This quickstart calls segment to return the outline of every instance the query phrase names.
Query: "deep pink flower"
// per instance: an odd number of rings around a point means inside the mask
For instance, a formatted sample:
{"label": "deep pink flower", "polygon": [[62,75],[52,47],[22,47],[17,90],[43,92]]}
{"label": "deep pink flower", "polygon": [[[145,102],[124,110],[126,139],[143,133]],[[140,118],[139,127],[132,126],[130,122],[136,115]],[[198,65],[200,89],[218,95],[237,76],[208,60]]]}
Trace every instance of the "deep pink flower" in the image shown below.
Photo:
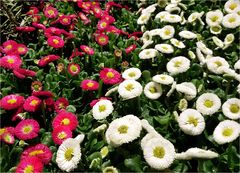
{"label": "deep pink flower", "polygon": [[34,22],[33,21],[32,25],[37,28],[40,29],[45,30],[46,28],[46,26],[42,24]]}
{"label": "deep pink flower", "polygon": [[37,137],[40,129],[40,127],[37,121],[33,119],[25,119],[18,123],[16,127],[15,128],[15,136],[20,139],[23,140],[33,139],[33,138]]}
{"label": "deep pink flower", "polygon": [[101,18],[102,14],[102,8],[101,10],[100,6],[92,6],[92,10],[96,18]]}
{"label": "deep pink flower", "polygon": [[106,30],[106,32],[109,32],[117,34],[121,34],[121,30],[120,30],[114,26],[109,26]]}
{"label": "deep pink flower", "polygon": [[116,84],[120,82],[121,82],[122,78],[121,79],[121,74],[117,71],[111,68],[103,68],[100,72],[100,78],[103,82],[105,84],[112,84],[110,85]]}
{"label": "deep pink flower", "polygon": [[44,100],[43,101],[46,107],[47,111],[52,112],[54,109],[54,103],[55,103],[53,99],[52,98],[48,98]]}
{"label": "deep pink flower", "polygon": [[26,14],[30,15],[37,14],[39,11],[37,7],[30,7],[30,9]]}
{"label": "deep pink flower", "polygon": [[90,47],[85,45],[82,45],[80,46],[81,50],[90,55],[93,55],[94,53],[94,49]]}
{"label": "deep pink flower", "polygon": [[61,29],[54,27],[48,27],[50,28],[47,28],[43,31],[45,32],[45,36],[48,35],[46,36],[58,35],[58,36],[62,34],[62,29]]}
{"label": "deep pink flower", "polygon": [[17,42],[13,40],[7,40],[9,41],[5,41],[3,44],[3,53],[7,54],[11,54],[11,53],[15,52],[15,50],[17,46]]}
{"label": "deep pink flower", "polygon": [[3,127],[5,128],[0,128],[0,140],[1,140],[5,132],[6,134],[6,132],[14,134],[14,127]]}
{"label": "deep pink flower", "polygon": [[93,80],[86,79],[82,81],[81,84],[81,88],[84,90],[90,90],[88,91],[98,90],[99,86],[99,83],[98,82]]}
{"label": "deep pink flower", "polygon": [[14,137],[14,133],[6,132],[2,135],[2,137],[3,141],[8,144],[14,144],[15,138]]}
{"label": "deep pink flower", "polygon": [[35,28],[30,26],[22,26],[20,27],[16,27],[17,32],[18,31],[27,32],[31,32],[35,30]]}
{"label": "deep pink flower", "polygon": [[103,15],[101,18],[101,20],[105,20],[109,23],[107,24],[111,24],[115,22],[115,18],[110,15]]}
{"label": "deep pink flower", "polygon": [[17,54],[23,55],[27,53],[28,49],[24,44],[17,44],[16,50]]}
{"label": "deep pink flower", "polygon": [[137,46],[138,45],[135,44],[131,45],[125,49],[126,54],[128,54],[135,50]]}
{"label": "deep pink flower", "polygon": [[97,29],[102,31],[107,29],[109,25],[108,21],[104,19],[103,19],[99,21],[97,25]]}
{"label": "deep pink flower", "polygon": [[68,112],[64,110],[63,110],[59,112],[53,120],[52,125],[54,129],[57,127],[66,127],[70,129],[71,130],[75,130],[78,124],[77,116],[74,114],[70,112]]}
{"label": "deep pink flower", "polygon": [[66,108],[69,104],[68,100],[65,98],[60,98],[58,99],[57,99],[54,105],[55,109],[55,110],[57,113],[61,111],[61,110],[65,110]]}
{"label": "deep pink flower", "polygon": [[80,66],[78,64],[72,63],[68,65],[68,72],[73,76],[77,75],[78,73],[79,75],[80,70]]}
{"label": "deep pink flower", "polygon": [[61,56],[53,55],[48,55],[40,59],[40,61],[38,63],[39,66],[43,67],[50,63],[51,62],[52,62],[59,59],[60,57]]}
{"label": "deep pink flower", "polygon": [[14,69],[13,72],[15,76],[21,79],[23,79],[28,76],[31,77],[32,77],[36,76],[36,72],[31,70],[20,68],[16,68],[18,69]]}
{"label": "deep pink flower", "polygon": [[[32,19],[32,23],[33,21],[32,25],[35,27],[37,26],[34,26],[33,23],[37,23],[36,24],[40,22],[41,16],[37,15],[34,15]],[[37,28],[38,28],[39,27],[37,27]]]}
{"label": "deep pink flower", "polygon": [[47,9],[44,10],[44,15],[48,18],[56,18],[58,14],[58,12],[56,8],[49,6],[45,8]]}
{"label": "deep pink flower", "polygon": [[14,69],[18,68],[22,65],[22,61],[19,56],[15,55],[8,55],[6,56],[5,56],[1,58],[0,59],[0,67],[3,67],[9,69]]}
{"label": "deep pink flower", "polygon": [[95,39],[98,44],[102,46],[107,45],[109,40],[108,36],[104,34],[100,34],[96,36]]}
{"label": "deep pink flower", "polygon": [[29,96],[25,101],[23,106],[26,111],[30,112],[34,112],[38,110],[40,106],[42,101],[38,98],[34,96]]}
{"label": "deep pink flower", "polygon": [[41,99],[46,99],[54,96],[54,94],[50,91],[34,91],[33,90],[32,95],[37,97]]}
{"label": "deep pink flower", "polygon": [[21,120],[25,119],[24,118],[21,113],[25,112],[24,111],[22,104],[21,106],[17,108],[15,112],[14,112],[12,116],[11,121],[16,121],[17,119]]}
{"label": "deep pink flower", "polygon": [[83,56],[84,54],[84,52],[79,52],[78,48],[75,48],[72,52],[71,57],[70,55],[69,60],[72,60],[74,57],[79,56]]}
{"label": "deep pink flower", "polygon": [[56,48],[62,48],[64,45],[64,40],[60,37],[56,36],[52,36],[48,38],[47,42],[49,46]]}
{"label": "deep pink flower", "polygon": [[78,1],[78,4],[77,2],[78,7],[79,7],[87,11],[91,9],[91,4],[92,6],[91,2],[86,2]]}
{"label": "deep pink flower", "polygon": [[70,25],[71,23],[71,17],[67,15],[63,15],[59,17],[59,22],[63,25]]}
{"label": "deep pink flower", "polygon": [[12,95],[8,95],[4,97],[0,100],[0,107],[6,110],[10,110],[15,109],[21,106],[22,104],[23,106],[24,100],[25,100],[23,96],[16,95],[14,94],[10,94]]}
{"label": "deep pink flower", "polygon": [[43,172],[43,168],[44,168],[43,164],[39,158],[37,157],[28,157],[24,159],[21,159],[19,164],[18,164],[16,169],[16,173],[39,173]]}
{"label": "deep pink flower", "polygon": [[67,127],[63,127],[59,126],[59,127],[54,128],[52,134],[52,138],[55,144],[61,145],[64,140],[68,138],[71,138],[72,136],[72,131]]}

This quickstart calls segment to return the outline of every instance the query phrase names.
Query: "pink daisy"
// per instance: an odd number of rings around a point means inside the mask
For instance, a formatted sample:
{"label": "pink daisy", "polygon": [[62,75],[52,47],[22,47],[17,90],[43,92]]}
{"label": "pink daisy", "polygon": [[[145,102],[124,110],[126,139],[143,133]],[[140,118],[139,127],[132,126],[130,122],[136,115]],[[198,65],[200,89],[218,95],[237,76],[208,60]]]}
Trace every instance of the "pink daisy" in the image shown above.
{"label": "pink daisy", "polygon": [[105,84],[112,84],[110,85],[116,84],[120,82],[121,82],[122,78],[121,79],[121,74],[117,71],[111,68],[103,68],[100,72],[100,78],[103,82]]}
{"label": "pink daisy", "polygon": [[106,33],[107,32],[118,34],[121,34],[121,30],[120,30],[114,26],[110,26],[106,29]]}
{"label": "pink daisy", "polygon": [[75,130],[78,124],[77,116],[74,114],[70,112],[64,111],[64,110],[62,111],[56,115],[56,116],[53,120],[52,124],[53,128],[60,127],[58,126],[63,127],[67,127],[71,130]]}
{"label": "pink daisy", "polygon": [[48,38],[47,43],[49,46],[56,48],[62,48],[64,45],[64,40],[60,37],[56,36],[52,36]]}
{"label": "pink daisy", "polygon": [[43,164],[39,158],[37,157],[28,157],[24,159],[21,159],[19,164],[18,164],[16,169],[16,173],[39,173],[43,172],[44,165]]}
{"label": "pink daisy", "polygon": [[107,29],[109,25],[108,21],[104,19],[102,20],[100,20],[97,25],[97,29],[101,31]]}
{"label": "pink daisy", "polygon": [[17,32],[18,31],[25,32],[31,32],[35,30],[35,28],[30,26],[19,26],[21,27],[16,27]]}
{"label": "pink daisy", "polygon": [[96,18],[100,18],[102,15],[102,9],[98,6],[92,6],[92,10]]}
{"label": "pink daisy", "polygon": [[5,128],[0,128],[0,140],[4,138],[3,137],[5,133],[9,133],[14,135],[14,127],[3,127]]}
{"label": "pink daisy", "polygon": [[33,77],[36,76],[36,72],[31,70],[20,68],[16,68],[18,69],[14,69],[13,72],[15,76],[21,79],[23,79],[29,76],[29,77]]}
{"label": "pink daisy", "polygon": [[8,95],[4,97],[0,100],[0,107],[6,110],[10,110],[15,109],[21,106],[22,104],[23,106],[24,100],[25,100],[23,96],[16,95],[14,94],[10,94],[12,95]]}
{"label": "pink daisy", "polygon": [[48,18],[56,18],[58,14],[58,12],[56,8],[49,6],[47,7],[46,7],[44,11],[44,15]]}
{"label": "pink daisy", "polygon": [[55,144],[61,145],[64,140],[68,138],[71,138],[72,136],[72,132],[68,127],[64,127],[60,126],[55,128],[54,127],[52,134],[52,138]]}
{"label": "pink daisy", "polygon": [[41,144],[38,144],[34,146],[32,146],[23,151],[22,155],[21,156],[21,160],[23,160],[29,157],[38,157],[43,163],[47,165],[51,160],[52,158],[52,153],[48,146],[45,145],[40,143]]}
{"label": "pink daisy", "polygon": [[59,22],[63,25],[70,25],[71,23],[71,17],[67,15],[63,15],[59,17]]}
{"label": "pink daisy", "polygon": [[115,18],[110,15],[103,15],[101,18],[103,20],[105,20],[109,23],[107,24],[111,24],[115,22]]}
{"label": "pink daisy", "polygon": [[77,75],[78,73],[79,75],[80,70],[80,66],[78,64],[72,63],[68,65],[68,72],[73,76]]}
{"label": "pink daisy", "polygon": [[[32,19],[32,22],[35,23],[39,23],[41,18],[42,17],[38,15],[34,15]],[[35,27],[35,26],[34,25],[34,27]]]}
{"label": "pink daisy", "polygon": [[5,41],[3,44],[3,49],[4,53],[9,54],[15,51],[17,44],[17,42],[13,40],[7,40],[9,41]]}
{"label": "pink daisy", "polygon": [[97,35],[95,39],[98,44],[102,46],[106,45],[107,44],[108,44],[109,39],[107,35],[103,34],[98,34],[100,35]]}
{"label": "pink daisy", "polygon": [[81,84],[81,88],[84,90],[90,90],[88,91],[98,90],[99,86],[99,83],[98,82],[93,80],[86,79],[82,81]]}
{"label": "pink daisy", "polygon": [[3,67],[9,69],[14,69],[18,68],[22,65],[22,61],[19,56],[13,55],[8,55],[6,56],[5,56],[1,58],[0,59],[0,67]]}
{"label": "pink daisy", "polygon": [[61,110],[65,110],[66,108],[69,104],[68,100],[65,98],[58,98],[60,99],[56,100],[55,105],[54,103],[55,110],[57,113],[61,111]]}
{"label": "pink daisy", "polygon": [[8,144],[14,144],[15,139],[14,138],[14,134],[15,133],[5,132],[2,137],[3,141]]}
{"label": "pink daisy", "polygon": [[94,53],[94,49],[90,47],[85,45],[82,45],[80,46],[81,50],[90,55],[93,55]]}
{"label": "pink daisy", "polygon": [[23,105],[24,109],[29,112],[34,112],[39,109],[40,106],[42,101],[38,98],[34,96],[29,96],[25,101]]}
{"label": "pink daisy", "polygon": [[50,97],[53,97],[55,95],[50,91],[34,91],[33,90],[32,95],[37,97],[41,99],[46,99]]}
{"label": "pink daisy", "polygon": [[30,9],[26,14],[30,15],[37,14],[39,11],[37,7],[30,7]]}
{"label": "pink daisy", "polygon": [[43,67],[50,63],[51,62],[52,62],[59,59],[60,57],[61,56],[53,55],[48,55],[44,57],[39,60],[38,65],[42,67]]}
{"label": "pink daisy", "polygon": [[38,136],[39,131],[40,127],[37,121],[33,119],[25,119],[18,123],[16,127],[15,128],[15,136],[20,139],[23,140],[33,139],[34,138]]}
{"label": "pink daisy", "polygon": [[17,44],[16,52],[21,55],[23,55],[27,53],[28,49],[24,44]]}
{"label": "pink daisy", "polygon": [[45,31],[45,36],[47,32],[47,35],[51,35],[49,36],[56,35],[61,35],[62,33],[62,29],[61,29],[54,27],[50,27],[46,29],[45,29],[44,33]]}
{"label": "pink daisy", "polygon": [[125,49],[126,54],[128,54],[135,50],[137,46],[138,45],[135,44],[131,45]]}
{"label": "pink daisy", "polygon": [[53,99],[52,98],[48,98],[44,100],[43,100],[45,107],[46,105],[46,110],[50,112],[52,112],[54,109],[54,103],[55,103]]}

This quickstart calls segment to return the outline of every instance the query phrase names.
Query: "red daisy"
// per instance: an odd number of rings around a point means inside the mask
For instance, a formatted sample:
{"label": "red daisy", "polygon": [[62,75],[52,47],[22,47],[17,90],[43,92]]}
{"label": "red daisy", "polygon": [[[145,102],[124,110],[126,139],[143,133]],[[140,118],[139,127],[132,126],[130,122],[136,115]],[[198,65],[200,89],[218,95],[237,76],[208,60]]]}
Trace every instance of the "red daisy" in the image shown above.
{"label": "red daisy", "polygon": [[68,72],[73,76],[79,74],[80,70],[80,66],[78,64],[72,63],[68,65]]}
{"label": "red daisy", "polygon": [[99,86],[99,83],[98,82],[93,80],[86,79],[82,81],[81,84],[81,88],[84,90],[90,90],[88,91],[98,90]]}
{"label": "red daisy", "polygon": [[17,32],[18,31],[27,32],[31,32],[35,30],[35,28],[30,26],[19,26],[21,27],[16,27]]}
{"label": "red daisy", "polygon": [[92,10],[96,18],[100,18],[102,15],[102,9],[98,6],[92,6]]}
{"label": "red daisy", "polygon": [[15,138],[14,137],[14,133],[6,132],[2,135],[2,137],[3,141],[8,144],[14,144]]}
{"label": "red daisy", "polygon": [[55,109],[56,112],[60,112],[61,110],[65,110],[66,108],[69,104],[68,100],[65,98],[60,98],[57,100],[56,101],[54,105]]}
{"label": "red daisy", "polygon": [[20,68],[16,68],[18,69],[14,69],[13,72],[15,76],[21,79],[22,79],[28,76],[31,77],[32,77],[36,76],[36,72],[31,70]]}
{"label": "red daisy", "polygon": [[61,145],[62,143],[65,139],[72,138],[72,132],[68,127],[64,127],[61,126],[54,128],[52,134],[52,138],[55,144]]}
{"label": "red daisy", "polygon": [[44,100],[43,99],[44,105],[45,103],[46,109],[47,111],[52,112],[54,109],[54,103],[55,103],[53,99],[52,98],[48,98]]}
{"label": "red daisy", "polygon": [[103,82],[105,84],[116,84],[120,82],[121,82],[122,78],[121,79],[121,74],[117,71],[111,68],[103,68],[100,72],[100,78]]}
{"label": "red daisy", "polygon": [[[40,21],[41,16],[37,15],[34,15],[32,19],[32,22],[35,23],[39,23]],[[34,25],[34,27],[35,27],[35,26]]]}
{"label": "red daisy", "polygon": [[121,30],[120,30],[114,26],[109,26],[106,30],[106,32],[109,32],[117,34],[121,34]]}
{"label": "red daisy", "polygon": [[43,172],[44,165],[43,164],[39,158],[37,157],[28,157],[24,159],[21,159],[19,164],[18,164],[16,169],[16,173],[39,173]]}
{"label": "red daisy", "polygon": [[100,34],[96,36],[95,39],[98,44],[102,46],[106,45],[107,44],[108,44],[109,39],[107,35],[104,34]]}
{"label": "red daisy", "polygon": [[42,88],[42,83],[39,81],[34,81],[33,83],[32,81],[31,87],[32,91],[41,91],[43,87]]}
{"label": "red daisy", "polygon": [[47,9],[44,10],[44,15],[48,18],[56,18],[58,14],[58,12],[56,8],[49,6],[45,8]]}
{"label": "red daisy", "polygon": [[29,96],[25,101],[23,106],[26,111],[30,112],[34,112],[39,109],[39,108],[41,104],[41,100],[38,98],[34,96]]}
{"label": "red daisy", "polygon": [[90,47],[85,45],[82,45],[80,46],[81,50],[90,55],[93,55],[94,53],[94,49]]}
{"label": "red daisy", "polygon": [[30,7],[30,9],[26,14],[30,15],[37,14],[39,11],[37,7]]}
{"label": "red daisy", "polygon": [[67,15],[63,15],[59,17],[59,22],[63,25],[70,25],[71,23],[71,17]]}
{"label": "red daisy", "polygon": [[9,41],[5,41],[3,44],[3,52],[7,54],[9,54],[15,52],[15,50],[17,46],[17,42],[13,40],[7,40]]}
{"label": "red daisy", "polygon": [[45,29],[44,33],[45,31],[45,37],[46,35],[46,34],[50,36],[55,35],[61,35],[62,33],[62,29],[61,29],[54,27],[50,27],[46,29]]}
{"label": "red daisy", "polygon": [[1,58],[0,59],[0,67],[3,67],[9,69],[14,69],[18,68],[22,65],[22,61],[19,56],[13,55],[8,55],[6,56],[5,56]]}
{"label": "red daisy", "polygon": [[28,49],[24,44],[17,44],[16,52],[21,55],[23,55],[27,53]]}
{"label": "red daisy", "polygon": [[21,156],[21,160],[23,160],[29,157],[36,157],[40,159],[43,163],[47,165],[51,160],[52,158],[52,153],[48,146],[45,145],[40,143],[41,144],[38,144],[34,146],[32,146],[23,151],[22,155]]}
{"label": "red daisy", "polygon": [[10,94],[12,95],[8,95],[4,97],[0,100],[0,107],[6,110],[10,110],[15,109],[19,107],[23,104],[25,99],[23,98],[25,97],[17,95],[13,94]]}
{"label": "red daisy", "polygon": [[20,139],[23,140],[33,139],[33,138],[37,137],[40,129],[40,127],[37,121],[33,119],[25,119],[18,123],[16,127],[15,128],[15,136]]}
{"label": "red daisy", "polygon": [[46,99],[50,97],[53,97],[55,95],[50,91],[34,91],[33,90],[32,95],[37,97],[41,99]]}
{"label": "red daisy", "polygon": [[78,124],[77,116],[74,114],[70,112],[65,111],[61,111],[61,112],[57,114],[55,118],[53,120],[52,124],[53,128],[60,127],[58,126],[63,127],[67,127],[71,130],[75,130]]}
{"label": "red daisy", "polygon": [[107,29],[109,25],[108,21],[104,19],[103,19],[99,21],[97,25],[97,29],[101,31]]}
{"label": "red daisy", "polygon": [[131,45],[125,49],[126,54],[128,54],[135,50],[137,46],[138,45],[135,44]]}
{"label": "red daisy", "polygon": [[52,36],[48,38],[47,43],[49,46],[56,48],[62,48],[64,45],[64,40],[60,37],[56,36]]}
{"label": "red daisy", "polygon": [[40,67],[44,67],[45,66],[51,62],[52,62],[59,59],[60,57],[61,56],[53,55],[48,55],[44,57],[39,60],[38,64]]}
{"label": "red daisy", "polygon": [[115,22],[115,18],[110,15],[106,14],[107,15],[103,15],[101,18],[101,20],[105,20],[109,23],[107,24],[111,24]]}

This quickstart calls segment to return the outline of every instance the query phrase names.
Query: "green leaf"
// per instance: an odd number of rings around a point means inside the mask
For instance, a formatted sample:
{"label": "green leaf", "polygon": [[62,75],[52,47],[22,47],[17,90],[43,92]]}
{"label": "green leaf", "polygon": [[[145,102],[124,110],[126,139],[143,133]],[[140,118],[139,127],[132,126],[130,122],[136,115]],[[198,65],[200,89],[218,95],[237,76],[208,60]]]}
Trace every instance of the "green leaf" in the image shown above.
{"label": "green leaf", "polygon": [[69,112],[75,113],[76,112],[76,108],[72,105],[68,105],[70,106],[67,106],[66,110]]}
{"label": "green leaf", "polygon": [[143,172],[142,169],[141,160],[140,156],[134,156],[136,157],[129,158],[124,160],[124,165],[131,171],[139,172]]}

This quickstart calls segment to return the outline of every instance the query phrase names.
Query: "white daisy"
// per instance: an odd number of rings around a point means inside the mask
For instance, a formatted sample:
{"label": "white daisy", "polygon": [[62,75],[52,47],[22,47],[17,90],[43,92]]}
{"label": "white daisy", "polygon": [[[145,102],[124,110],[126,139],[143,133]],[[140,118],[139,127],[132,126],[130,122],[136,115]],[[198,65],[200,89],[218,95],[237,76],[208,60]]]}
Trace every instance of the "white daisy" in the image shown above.
{"label": "white daisy", "polygon": [[216,11],[210,11],[206,13],[206,23],[210,26],[216,26],[220,24],[223,18],[223,14],[222,11],[218,10],[214,10]]}
{"label": "white daisy", "polygon": [[146,8],[142,10],[142,14],[147,13],[153,13],[156,9],[157,4],[153,4],[151,5]]}
{"label": "white daisy", "polygon": [[118,171],[115,167],[111,166],[109,166],[105,167],[102,171],[104,173],[118,173]]}
{"label": "white daisy", "polygon": [[164,40],[172,38],[174,35],[175,31],[174,27],[170,25],[167,25],[165,26],[161,29],[159,35],[160,33],[160,37]]}
{"label": "white daisy", "polygon": [[230,29],[235,28],[239,26],[240,26],[240,17],[239,15],[235,13],[230,13],[232,14],[228,14],[224,16],[222,21],[222,25],[227,28],[232,28]]}
{"label": "white daisy", "polygon": [[173,162],[175,158],[175,150],[173,145],[170,141],[162,139],[163,138],[151,138],[145,145],[143,149],[142,147],[143,151],[144,157],[146,161],[149,165],[151,167],[158,170],[162,170],[168,168]]}
{"label": "white daisy", "polygon": [[197,12],[193,12],[188,18],[187,20],[189,23],[193,23],[194,22],[198,19],[201,19],[202,15],[203,17],[204,12],[199,12],[201,13]]}
{"label": "white daisy", "polygon": [[220,67],[224,67],[229,68],[229,64],[228,63],[224,58],[220,57],[216,56],[218,57],[213,57],[211,58],[206,61],[207,65],[207,66],[209,70],[210,71],[216,74],[222,74],[222,70],[219,70]]}
{"label": "white daisy", "polygon": [[240,99],[235,98],[231,98],[227,100],[222,106],[222,111],[225,116],[233,120],[236,120],[240,118]]}
{"label": "white daisy", "polygon": [[175,91],[176,87],[176,82],[174,81],[171,86],[171,88],[166,95],[168,97],[170,97],[173,92]]}
{"label": "white daisy", "polygon": [[141,48],[142,50],[145,49],[155,41],[150,40],[150,41],[145,42]]}
{"label": "white daisy", "polygon": [[125,100],[134,98],[140,96],[143,90],[143,89],[140,83],[134,80],[126,80],[121,83],[120,84],[118,90],[119,93],[122,98],[125,99]]}
{"label": "white daisy", "polygon": [[145,49],[143,50],[139,53],[140,60],[141,59],[150,59],[156,57],[158,53],[158,51],[154,49]]}
{"label": "white daisy", "polygon": [[149,32],[151,36],[158,36],[156,35],[160,36],[161,30],[162,29],[152,29],[154,30],[150,30]]}
{"label": "white daisy", "polygon": [[125,79],[129,79],[136,80],[140,78],[142,73],[141,74],[141,70],[138,68],[133,68],[135,67],[131,68],[130,68],[126,70],[122,73],[122,77]]}
{"label": "white daisy", "polygon": [[221,25],[215,25],[217,26],[212,26],[210,27],[210,31],[211,33],[216,35],[221,33],[222,29]]}
{"label": "white daisy", "polygon": [[[142,139],[141,144],[141,145],[143,149],[144,145],[142,145],[142,141],[148,141],[147,139],[151,139],[149,138],[151,137],[146,137],[149,136],[149,135],[148,134],[151,134],[152,138],[155,137],[161,138],[164,139],[153,127],[153,125],[152,127],[146,119],[142,119],[141,122],[143,130],[144,128],[148,133],[147,135]],[[144,139],[145,137],[147,138],[146,140]]]}
{"label": "white daisy", "polygon": [[183,0],[171,0],[172,5],[173,4],[177,4],[181,2]]}
{"label": "white daisy", "polygon": [[229,143],[235,140],[239,137],[240,131],[240,124],[234,121],[230,120],[225,120],[221,122],[220,122],[215,129],[213,133],[213,138],[217,143],[221,145],[222,144]]}
{"label": "white daisy", "polygon": [[240,70],[240,58],[234,65],[234,69],[236,70]]}
{"label": "white daisy", "polygon": [[205,93],[198,97],[198,98],[196,102],[196,109],[201,113],[204,115],[211,115],[217,112],[221,106],[221,101],[217,95],[212,93]]}
{"label": "white daisy", "polygon": [[169,23],[178,23],[182,21],[182,20],[181,16],[174,14],[167,14],[165,18],[165,21]]}
{"label": "white daisy", "polygon": [[181,31],[180,33],[179,31],[179,36],[186,39],[192,39],[197,38],[197,35],[194,33],[190,31]]}
{"label": "white daisy", "polygon": [[103,124],[99,126],[93,130],[94,133],[98,133],[105,130],[107,127],[107,125],[105,124]]}
{"label": "white daisy", "polygon": [[141,133],[142,127],[141,122],[139,118],[133,115],[126,115],[126,116],[113,120],[110,124],[107,130],[105,135],[106,137],[107,143],[115,147],[117,147],[123,144],[128,143],[136,139],[140,136],[140,131]]}
{"label": "white daisy", "polygon": [[172,8],[173,9],[178,6],[176,5],[178,4],[173,3],[169,3],[165,8],[165,11],[167,11],[171,13],[172,12]]}
{"label": "white daisy", "polygon": [[155,17],[155,19],[160,19],[161,23],[162,22],[166,20],[166,16],[170,14],[170,13],[166,11],[162,11],[158,13]]}
{"label": "white daisy", "polygon": [[178,118],[178,121],[180,129],[186,134],[195,136],[196,135],[200,135],[203,131],[205,128],[205,122],[203,117],[197,110],[191,109],[187,109],[183,111]]}
{"label": "white daisy", "polygon": [[156,75],[152,77],[152,80],[157,83],[165,85],[169,85],[173,83],[174,80],[172,76],[164,74],[159,74],[161,75]]}
{"label": "white daisy", "polygon": [[94,119],[99,120],[104,119],[110,115],[113,111],[114,109],[111,101],[106,99],[103,99],[99,101],[93,106],[92,110]]}
{"label": "white daisy", "polygon": [[117,91],[118,91],[118,86],[115,87],[110,89],[105,93],[106,98],[107,97],[111,95],[111,94]]}
{"label": "white daisy", "polygon": [[237,87],[237,91],[239,95],[240,93],[240,83]]}
{"label": "white daisy", "polygon": [[144,43],[148,42],[152,40],[152,34],[151,36],[150,31],[145,31],[141,39],[142,39],[143,43]]}
{"label": "white daisy", "polygon": [[185,99],[181,99],[179,102],[178,107],[180,111],[183,111],[187,109],[188,107],[188,101]]}
{"label": "white daisy", "polygon": [[225,47],[224,46],[224,45],[223,41],[218,38],[219,37],[213,36],[212,39],[216,46],[220,47],[221,48]]}
{"label": "white daisy", "polygon": [[182,93],[185,94],[186,99],[189,100],[190,100],[196,97],[197,93],[197,90],[194,84],[190,82],[184,82],[180,84],[178,84],[176,85],[176,89],[177,91]]}
{"label": "white daisy", "polygon": [[211,159],[215,158],[219,156],[219,154],[210,150],[205,150],[200,148],[194,147],[195,148],[191,148],[184,152],[180,153],[176,153],[176,159],[181,160],[185,160],[196,159],[194,158],[199,159]]}
{"label": "white daisy", "polygon": [[202,65],[206,63],[206,59],[203,54],[199,48],[196,48],[196,53],[197,57],[200,62],[201,66]]}
{"label": "white daisy", "polygon": [[171,39],[170,40],[171,44],[178,48],[182,49],[186,47],[183,42],[178,40],[174,38],[173,38]]}
{"label": "white daisy", "polygon": [[185,72],[190,68],[190,60],[183,56],[177,56],[179,57],[175,57],[170,60],[167,64],[167,71],[172,74],[174,75],[177,74]]}
{"label": "white daisy", "polygon": [[155,44],[155,49],[161,52],[162,53],[169,54],[174,52],[174,48],[169,44],[157,44],[156,46]]}
{"label": "white daisy", "polygon": [[229,0],[225,3],[224,8],[227,13],[237,13],[239,11],[240,7],[240,1],[238,0]]}
{"label": "white daisy", "polygon": [[193,51],[188,51],[188,55],[191,59],[195,59],[196,57],[196,56]]}
{"label": "white daisy", "polygon": [[224,44],[227,45],[231,45],[229,44],[233,43],[234,39],[235,41],[235,36],[232,34],[227,34],[224,40]]}
{"label": "white daisy", "polygon": [[142,14],[141,15],[138,19],[137,22],[138,25],[148,24],[147,23],[151,16],[151,13],[144,13]]}
{"label": "white daisy", "polygon": [[198,47],[201,51],[202,52],[207,55],[212,55],[213,53],[213,51],[211,49],[207,48],[207,46],[201,41],[197,41],[199,42],[196,42],[197,49]]}
{"label": "white daisy", "polygon": [[63,171],[69,172],[77,168],[77,166],[81,158],[81,151],[80,144],[82,141],[84,137],[84,135],[80,135],[75,138],[76,139],[70,138],[69,138],[63,141],[63,142],[59,147],[57,152],[56,161],[59,168]]}
{"label": "white daisy", "polygon": [[155,82],[149,82],[149,84],[148,82],[144,88],[144,94],[145,94],[147,98],[151,99],[155,100],[153,99],[158,99],[162,94],[162,90],[161,85]]}

